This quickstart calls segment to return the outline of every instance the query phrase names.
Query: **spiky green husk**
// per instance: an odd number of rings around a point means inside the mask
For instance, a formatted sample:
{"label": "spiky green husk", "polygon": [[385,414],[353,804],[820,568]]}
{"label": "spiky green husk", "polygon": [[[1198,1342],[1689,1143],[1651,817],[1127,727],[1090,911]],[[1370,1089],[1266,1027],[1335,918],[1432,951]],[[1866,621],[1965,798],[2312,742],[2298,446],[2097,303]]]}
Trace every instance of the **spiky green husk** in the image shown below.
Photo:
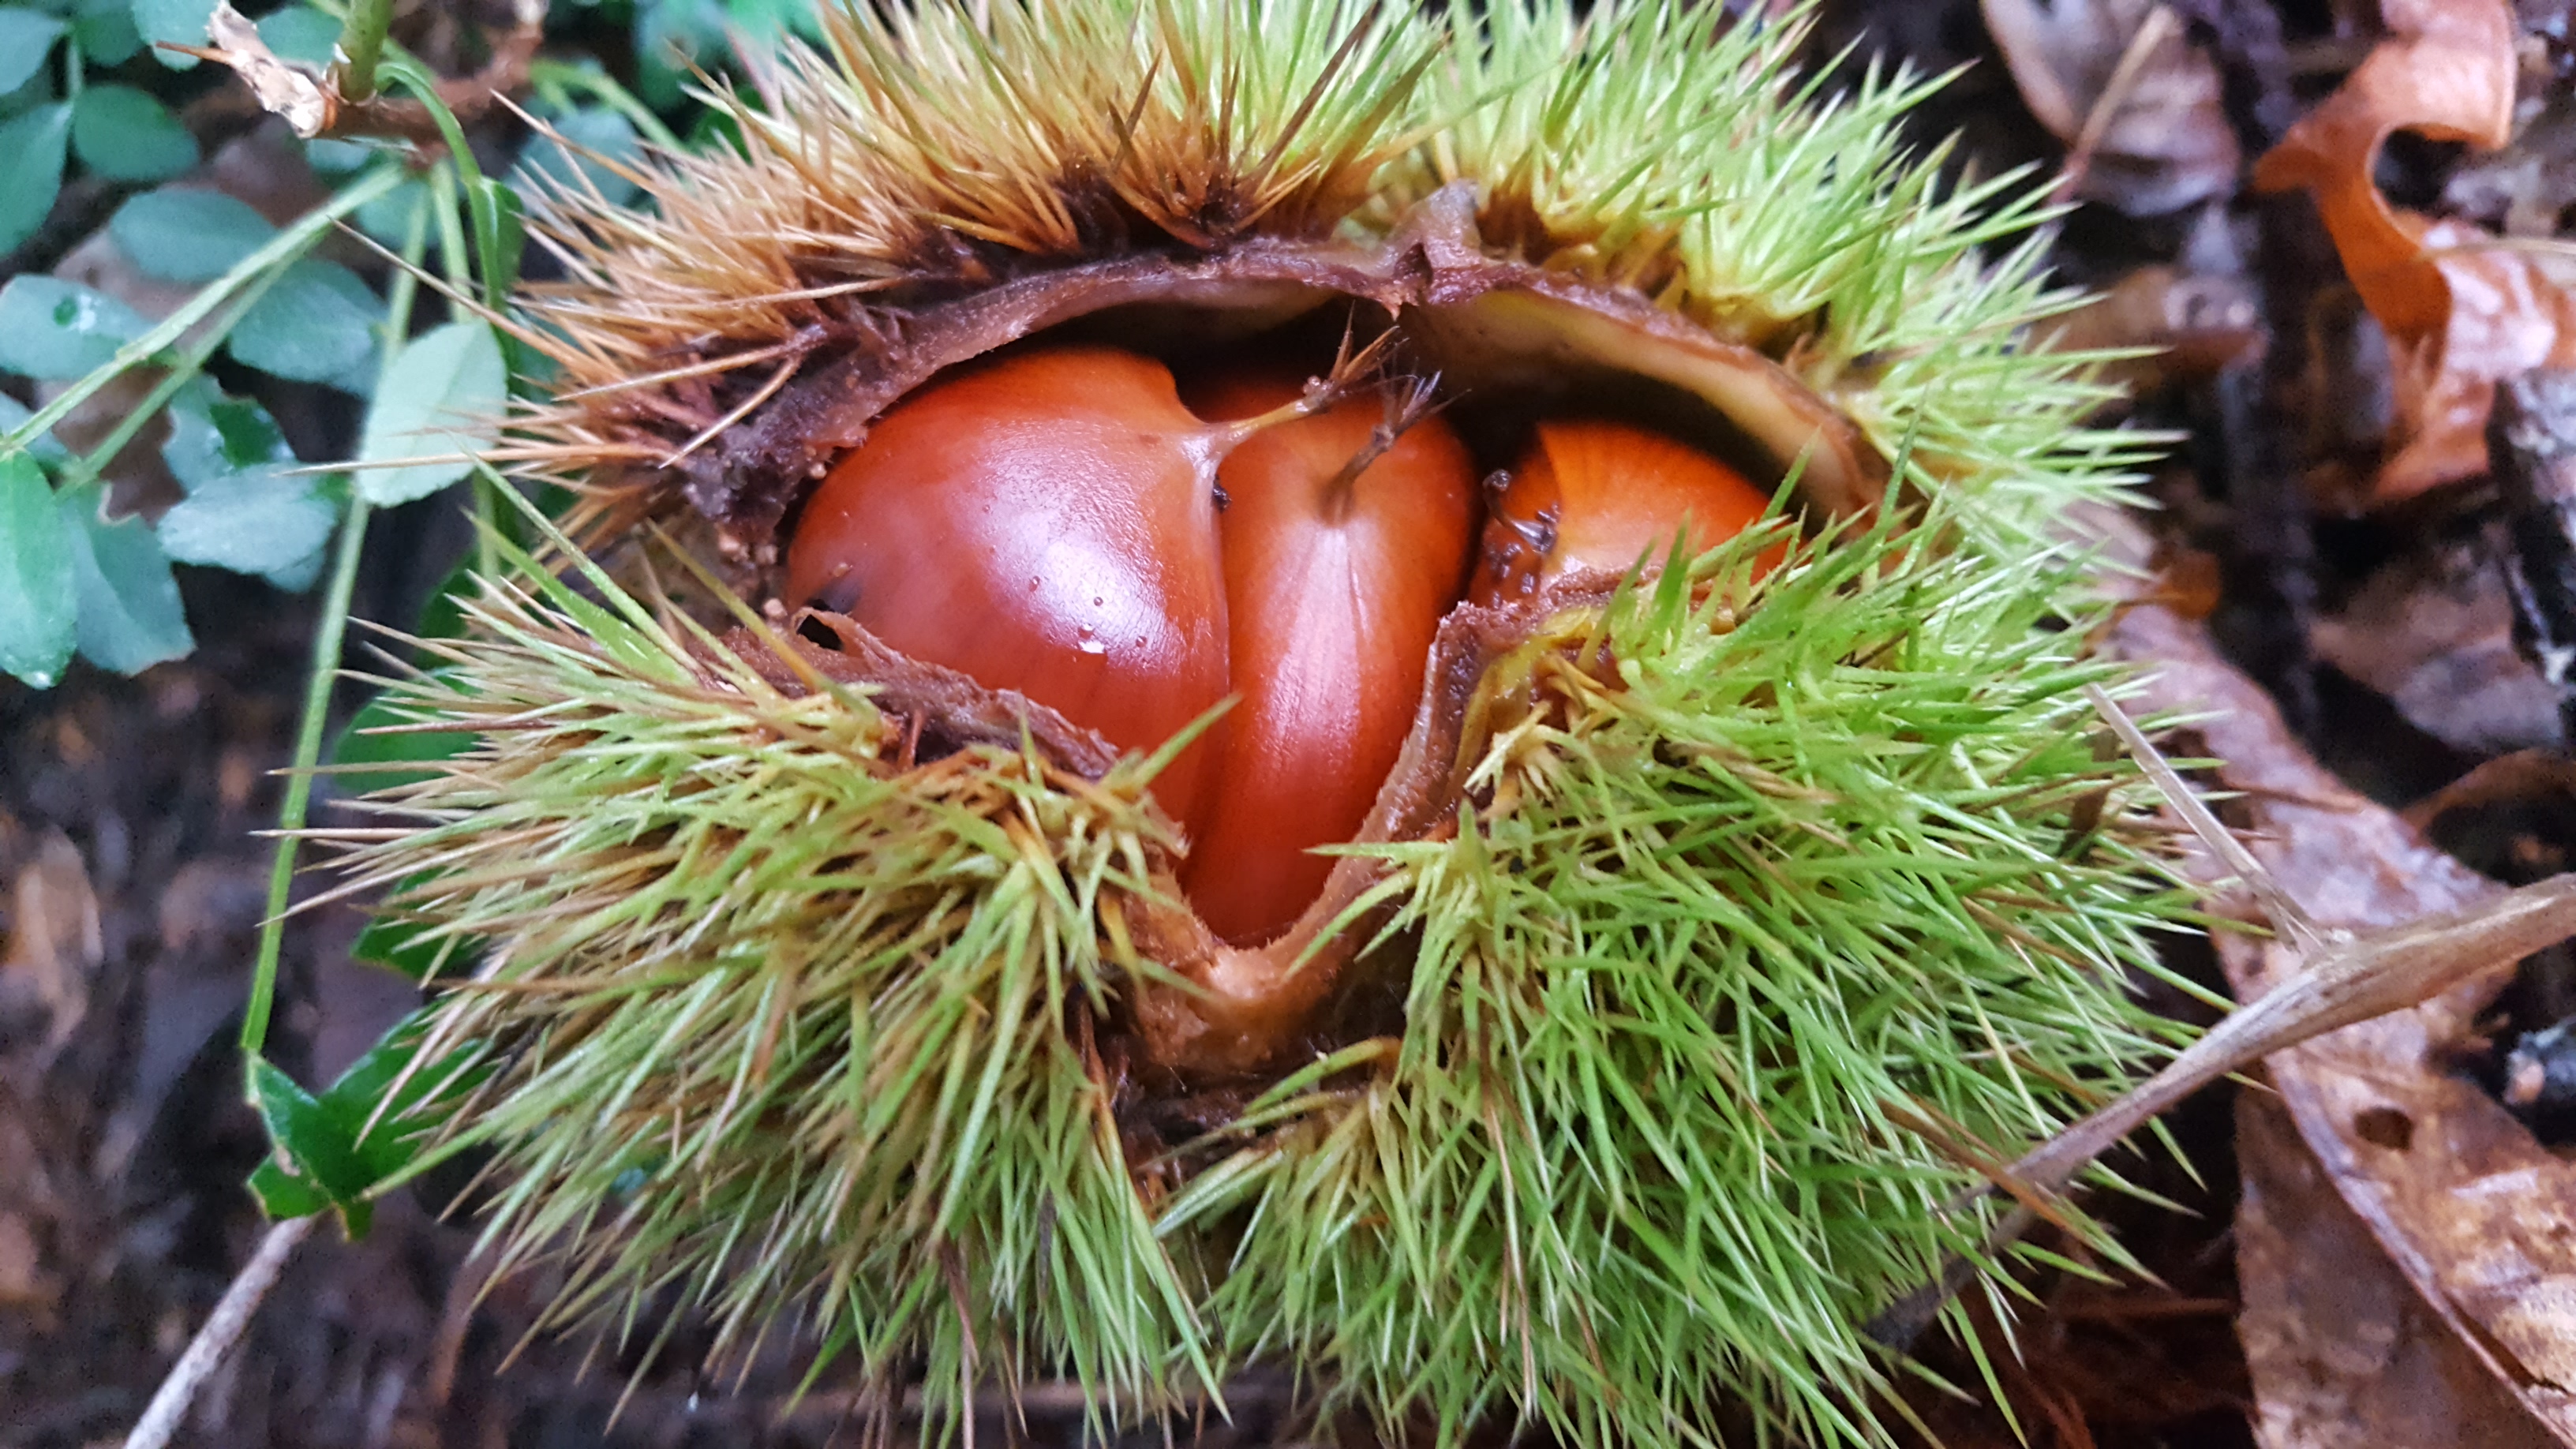
{"label": "spiky green husk", "polygon": [[[1495,740],[1479,771],[1493,798],[1451,841],[1382,847],[1399,910],[1387,930],[1419,936],[1402,1040],[1357,1048],[1336,1081],[1291,1080],[1250,1109],[1258,1140],[1208,1168],[1164,1215],[1166,1234],[1250,1216],[1208,1314],[1234,1350],[1335,1365],[1337,1396],[1390,1416],[1427,1412],[1445,1442],[1487,1413],[1525,1414],[1577,1444],[1683,1445],[1708,1432],[1711,1407],[1740,1397],[1808,1444],[1869,1440],[1883,1366],[1856,1326],[1959,1253],[1988,1268],[1984,1214],[1940,1208],[1967,1181],[1958,1146],[2044,1139],[2085,1093],[2116,1083],[2167,1039],[2126,994],[2141,938],[2182,903],[2141,887],[2154,873],[2114,808],[2108,834],[2070,838],[2071,807],[2133,773],[2098,761],[2082,681],[2101,679],[2065,635],[2038,629],[2059,559],[1997,570],[1881,532],[1830,550],[1733,613],[1668,585],[1525,660],[1540,705]],[[1617,677],[1582,665],[1605,647]],[[1745,540],[1709,564],[1752,556]]]}
{"label": "spiky green husk", "polygon": [[1909,455],[1929,483],[1963,491],[1962,518],[2007,548],[2029,544],[2076,494],[2102,496],[2136,440],[2074,426],[2106,397],[2087,357],[2028,351],[2025,331],[2075,299],[2048,286],[2035,240],[1988,257],[2046,215],[2045,192],[2011,176],[1946,188],[1939,157],[1909,155],[1898,122],[1934,83],[1870,68],[1839,93],[1797,70],[1806,22],[1735,21],[1715,5],[1643,0],[1579,7],[1569,0],[1455,6],[1445,23],[1372,0],[1097,0],[845,9],[825,0],[832,56],[789,49],[756,103],[730,99],[743,146],[629,169],[647,204],[616,206],[594,191],[559,187],[536,221],[571,280],[530,292],[531,340],[560,366],[559,400],[524,417],[518,455],[575,488],[604,488],[597,463],[658,464],[691,450],[833,353],[813,339],[849,336],[860,304],[1131,250],[1214,252],[1251,237],[1384,236],[1440,185],[1472,181],[1480,235],[1498,254],[1640,290],[1723,338],[1758,346],[1843,411],[1889,456]]}
{"label": "spiky green husk", "polygon": [[443,1008],[432,1051],[470,1044],[494,1066],[456,1141],[493,1147],[500,1186],[487,1234],[508,1261],[556,1250],[572,1269],[559,1323],[704,1309],[735,1347],[786,1322],[886,1375],[921,1367],[933,1418],[956,1412],[976,1380],[1069,1374],[1097,1392],[1099,1412],[1154,1411],[1250,1359],[1285,1357],[1318,1372],[1335,1400],[1397,1421],[1427,1411],[1444,1442],[1491,1413],[1531,1415],[1580,1443],[1691,1444],[1728,1404],[1814,1443],[1871,1441],[1886,1372],[1858,1325],[1954,1252],[1979,1261],[1986,1214],[1940,1208],[1978,1177],[1962,1150],[2007,1158],[2125,1080],[2165,1039],[2128,992],[2146,930],[2176,914],[2117,802],[2092,834],[2069,834],[2078,807],[2134,775],[2097,757],[2076,636],[2040,627],[2071,564],[2043,556],[2006,568],[1899,533],[1893,516],[1743,591],[1752,535],[1701,561],[1702,603],[1672,581],[1565,620],[1495,671],[1488,693],[1526,712],[1497,722],[1453,839],[1363,848],[1389,862],[1387,934],[1416,950],[1401,1039],[1362,1041],[1279,1084],[1226,1129],[1168,1155],[1117,1121],[1119,1007],[1155,969],[1121,952],[1120,898],[1152,893],[1149,857],[1169,846],[1135,759],[1098,785],[990,747],[904,767],[898,729],[855,691],[786,691],[669,612],[602,613],[550,579],[551,605],[495,584],[441,670],[397,687],[408,710],[480,734],[473,754],[381,806],[422,826],[360,848],[359,870],[440,935],[477,943],[485,965]]}
{"label": "spiky green husk", "polygon": [[1108,0],[843,14],[833,61],[793,57],[743,121],[743,154],[668,159],[637,172],[653,214],[564,195],[551,233],[575,280],[533,300],[565,385],[522,437],[567,483],[680,450],[784,384],[850,298],[1079,259],[1111,245],[1217,249],[1251,235],[1382,234],[1441,184],[1471,177],[1490,248],[1648,293],[1722,337],[1758,344],[1857,420],[1918,505],[1812,550],[1747,594],[1742,540],[1698,566],[1735,611],[1694,615],[1677,582],[1569,621],[1487,692],[1536,704],[1493,739],[1454,837],[1382,847],[1390,940],[1415,954],[1400,1037],[1352,1043],[1177,1152],[1125,1121],[1116,1026],[1160,967],[1128,949],[1120,902],[1147,891],[1174,842],[1143,801],[1143,762],[1089,783],[1026,751],[980,750],[917,767],[863,690],[792,687],[594,577],[610,611],[549,580],[491,588],[440,672],[397,689],[421,719],[470,724],[476,751],[387,804],[417,827],[360,843],[356,869],[478,964],[440,1009],[438,1044],[472,1043],[495,1067],[454,1139],[496,1151],[492,1240],[511,1258],[560,1251],[573,1270],[560,1321],[706,1308],[735,1347],[788,1322],[882,1375],[918,1371],[933,1416],[954,1414],[973,1381],[1070,1373],[1108,1414],[1157,1411],[1255,1356],[1305,1363],[1341,1402],[1455,1437],[1479,1414],[1527,1414],[1584,1443],[1694,1444],[1737,1399],[1759,1431],[1869,1442],[1887,1369],[1857,1325],[1953,1251],[1979,1256],[1984,1213],[1939,1206],[2155,1055],[2159,1030],[2124,991],[2152,923],[2178,915],[2115,800],[2103,831],[2070,840],[2081,802],[2129,775],[2091,749],[2079,631],[2048,627],[2081,570],[2046,539],[2065,507],[2114,493],[2135,441],[2076,426],[2097,397],[2080,360],[2025,351],[2024,332],[2056,306],[2030,245],[1988,258],[2040,205],[2003,182],[1946,193],[1892,125],[1921,85],[1872,79],[1830,102],[1792,74],[1793,29],[1725,23],[1713,6],[1498,4],[1436,24],[1352,0]]}
{"label": "spiky green husk", "polygon": [[1117,1142],[1102,1061],[1073,1023],[1103,1016],[1141,966],[1102,960],[1103,893],[1145,892],[1145,850],[1170,838],[1141,802],[1149,773],[1136,761],[1093,784],[1026,753],[974,748],[922,766],[897,763],[904,735],[857,692],[783,690],[675,611],[648,612],[603,579],[614,614],[531,570],[548,600],[493,582],[469,608],[471,638],[429,646],[446,664],[390,691],[399,711],[481,735],[473,756],[375,806],[418,827],[358,853],[359,880],[389,888],[426,943],[463,942],[487,964],[443,1005],[422,1060],[455,1050],[500,1068],[460,1115],[474,1124],[449,1144],[498,1146],[502,1177],[484,1238],[504,1266],[559,1247],[570,1274],[551,1321],[633,1321],[664,1286],[681,1290],[665,1311],[706,1311],[730,1348],[799,1318],[881,1370],[927,1353],[936,1408],[980,1376],[1066,1373],[1158,1403],[1174,1373],[1205,1378],[1190,1294],[1157,1244]]}

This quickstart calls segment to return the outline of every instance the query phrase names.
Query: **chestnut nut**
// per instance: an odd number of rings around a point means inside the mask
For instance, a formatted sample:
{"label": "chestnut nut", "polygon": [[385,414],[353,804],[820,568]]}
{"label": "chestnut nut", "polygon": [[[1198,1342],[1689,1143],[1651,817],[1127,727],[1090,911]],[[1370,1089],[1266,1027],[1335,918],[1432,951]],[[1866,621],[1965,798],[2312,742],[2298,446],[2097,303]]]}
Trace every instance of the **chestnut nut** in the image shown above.
{"label": "chestnut nut", "polygon": [[1059,346],[1019,353],[939,379],[886,412],[812,493],[787,551],[787,602],[842,612],[900,651],[1042,703],[1126,750],[1151,751],[1233,694],[1235,704],[1157,778],[1154,795],[1192,842],[1180,878],[1194,909],[1221,939],[1256,946],[1283,933],[1320,891],[1332,860],[1313,849],[1352,839],[1396,759],[1419,699],[1435,631],[1456,603],[1517,603],[1571,573],[1658,566],[1674,545],[1704,553],[1761,518],[1770,496],[1716,458],[1640,426],[1588,418],[1542,419],[1480,502],[1470,449],[1441,414],[1394,419],[1373,392],[1328,397],[1295,370],[1247,365],[1221,369],[1183,394],[1164,362],[1105,346]]}

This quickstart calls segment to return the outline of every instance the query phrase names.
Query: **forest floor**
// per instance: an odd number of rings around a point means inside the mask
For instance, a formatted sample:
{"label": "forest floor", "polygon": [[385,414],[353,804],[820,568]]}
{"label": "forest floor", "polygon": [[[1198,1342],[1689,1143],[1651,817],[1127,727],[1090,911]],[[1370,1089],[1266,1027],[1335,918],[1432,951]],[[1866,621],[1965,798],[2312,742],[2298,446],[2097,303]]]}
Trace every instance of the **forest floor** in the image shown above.
{"label": "forest floor", "polygon": [[[1957,76],[1918,119],[1926,143],[1957,132],[1961,168],[2067,167],[2070,210],[2050,238],[2061,275],[2114,301],[2083,316],[2087,340],[2174,347],[2136,370],[2130,421],[2178,439],[2149,485],[2161,602],[2267,689],[2292,735],[2360,796],[2408,816],[2467,866],[2509,883],[2553,873],[2576,844],[2576,787],[2556,689],[2516,643],[2507,562],[2534,564],[2533,504],[2490,469],[2443,462],[2477,437],[2439,415],[2338,260],[2337,240],[2302,193],[2253,191],[2254,162],[2409,25],[2448,7],[2346,0],[1848,1],[1825,5],[1817,55],[1844,44]],[[197,653],[130,679],[83,667],[46,693],[0,680],[0,897],[10,941],[0,965],[0,1449],[66,1449],[116,1442],[266,1227],[242,1184],[266,1138],[240,1094],[235,1036],[266,891],[274,821],[309,659],[315,602],[241,577],[183,573]],[[2177,1207],[2123,1204],[2111,1216],[2152,1275],[2040,1280],[2001,1370],[2003,1404],[1919,1395],[1924,1423],[1953,1448],[2270,1445],[2547,1443],[2496,1369],[2516,1356],[2417,1299],[2291,1116],[2262,1084],[2208,1090],[2171,1121],[2192,1172],[2157,1156],[2135,1170]],[[542,1275],[489,1282],[469,1263],[473,1226],[437,1215],[457,1184],[437,1181],[390,1199],[362,1243],[319,1234],[296,1259],[182,1439],[191,1445],[358,1449],[392,1446],[811,1445],[857,1441],[856,1396],[829,1381],[800,1400],[783,1354],[722,1385],[573,1342],[525,1337],[545,1294]],[[2371,175],[2390,202],[2504,237],[2554,238],[2576,199],[2576,108],[2567,97],[2566,5],[2525,1],[2508,42],[2522,100],[2515,140],[2492,153],[2400,134]],[[409,983],[347,959],[359,912],[332,904],[289,932],[274,1056],[302,1080],[328,1080],[416,1000]],[[2576,976],[2561,950],[2483,991],[2443,1055],[2445,1082],[2493,1102],[2512,1054],[2576,1012]],[[370,541],[358,616],[405,621],[465,547],[451,505],[433,500],[382,519]],[[1294,1383],[1252,1378],[1229,1394],[1232,1419],[1174,1428],[1211,1448],[1308,1436]],[[1040,1392],[986,1414],[983,1432],[1068,1445],[1083,1437],[1078,1402]],[[355,429],[320,390],[278,415],[321,447]],[[2569,1126],[2524,1092],[2519,1127],[2545,1155]],[[2222,985],[2220,960],[2202,946],[2183,966]],[[2357,1386],[2375,1376],[2409,1388],[2377,1400]],[[2134,43],[2143,25],[2169,25],[2172,43]],[[2328,1319],[2348,1330],[2342,1350],[2315,1337]]]}

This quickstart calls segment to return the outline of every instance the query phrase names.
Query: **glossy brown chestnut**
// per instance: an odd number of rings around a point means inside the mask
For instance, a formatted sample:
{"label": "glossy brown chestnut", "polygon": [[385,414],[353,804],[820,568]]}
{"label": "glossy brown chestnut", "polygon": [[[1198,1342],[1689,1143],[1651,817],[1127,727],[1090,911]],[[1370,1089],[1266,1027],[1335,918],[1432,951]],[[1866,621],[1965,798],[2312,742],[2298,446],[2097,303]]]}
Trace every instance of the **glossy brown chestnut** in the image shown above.
{"label": "glossy brown chestnut", "polygon": [[[1311,851],[1355,837],[1404,746],[1440,621],[1459,599],[1475,530],[1475,468],[1464,444],[1437,414],[1402,427],[1375,393],[1328,403],[1300,372],[1264,368],[1221,373],[1183,400],[1163,363],[1112,348],[1068,347],[1023,352],[939,379],[884,414],[808,500],[788,548],[788,597],[851,616],[896,650],[1034,699],[1125,749],[1154,750],[1233,691],[1238,704],[1155,782],[1156,799],[1192,838],[1180,882],[1207,929],[1231,945],[1256,946],[1282,935],[1320,893],[1335,862]],[[1674,543],[1704,551],[1759,518],[1770,500],[1733,470],[1675,441],[1622,423],[1539,422],[1518,466],[1492,496],[1472,596],[1482,603],[1524,598],[1570,570],[1622,570]]]}
{"label": "glossy brown chestnut", "polygon": [[[1489,511],[1470,599],[1488,606],[1533,597],[1543,585],[1578,569],[1620,573],[1645,560],[1649,567],[1659,564],[1679,534],[1688,555],[1711,549],[1760,519],[1770,497],[1724,463],[1663,435],[1625,424],[1594,419],[1539,422],[1516,467],[1488,498]],[[1781,555],[1777,549],[1766,552],[1758,567],[1768,568]]]}
{"label": "glossy brown chestnut", "polygon": [[[1219,467],[1228,502],[1220,521],[1229,616],[1232,686],[1243,698],[1218,727],[1217,787],[1203,793],[1182,882],[1196,910],[1218,936],[1238,945],[1259,944],[1285,931],[1321,889],[1334,861],[1309,850],[1353,838],[1397,758],[1417,707],[1434,634],[1461,591],[1472,530],[1476,471],[1464,445],[1438,416],[1417,421],[1386,442],[1378,430],[1391,425],[1378,399],[1363,396],[1316,415],[1266,428],[1237,447]],[[1211,419],[1244,419],[1273,412],[1299,398],[1304,379],[1290,372],[1235,374],[1191,395],[1190,402]]]}
{"label": "glossy brown chestnut", "polygon": [[[1226,602],[1215,504],[1216,463],[1235,438],[1183,408],[1169,370],[1155,360],[1107,348],[1063,348],[1019,354],[931,384],[879,418],[863,444],[837,463],[807,504],[788,551],[788,600],[844,612],[901,652],[963,672],[989,687],[1017,690],[1127,749],[1156,749],[1228,691]],[[1157,780],[1156,795],[1174,819],[1189,820],[1200,807],[1210,753],[1202,743]]]}

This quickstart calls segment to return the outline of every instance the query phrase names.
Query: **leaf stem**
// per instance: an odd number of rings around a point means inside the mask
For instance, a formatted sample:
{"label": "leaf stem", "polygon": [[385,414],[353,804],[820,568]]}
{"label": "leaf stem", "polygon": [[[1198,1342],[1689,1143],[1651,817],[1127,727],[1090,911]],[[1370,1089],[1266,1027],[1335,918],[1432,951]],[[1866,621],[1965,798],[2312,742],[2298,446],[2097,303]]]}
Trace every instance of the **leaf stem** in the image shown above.
{"label": "leaf stem", "polygon": [[164,376],[145,397],[132,408],[102,442],[61,472],[57,487],[62,492],[99,478],[112,461],[182,388],[201,374],[205,362],[239,322],[282,275],[290,263],[276,267],[241,291],[226,314],[180,349]]}
{"label": "leaf stem", "polygon": [[[432,209],[437,225],[443,270],[453,297],[472,298],[475,289],[458,195],[458,176],[452,160],[434,167],[430,175]],[[450,316],[457,316],[457,309],[451,305]]]}
{"label": "leaf stem", "polygon": [[364,177],[272,238],[143,335],[121,346],[112,357],[0,438],[0,457],[22,450],[124,372],[155,357],[219,308],[227,297],[266,270],[310,246],[341,219],[395,188],[408,177],[404,167],[390,166]]}
{"label": "leaf stem", "polygon": [[290,900],[299,833],[305,826],[333,687],[338,679],[341,650],[371,505],[362,496],[353,496],[342,530],[333,573],[314,641],[313,659],[293,763],[279,817],[279,838],[272,867],[266,913],[241,1035],[246,1070],[245,1091],[250,1092],[247,1069],[259,1060],[274,1001],[286,909]]}
{"label": "leaf stem", "polygon": [[340,57],[336,85],[343,103],[362,103],[374,97],[377,87],[377,72],[392,11],[392,0],[358,0],[350,6],[336,45]]}
{"label": "leaf stem", "polygon": [[[354,493],[343,526],[331,581],[316,632],[311,669],[292,768],[279,816],[279,831],[266,910],[240,1041],[244,1057],[246,1094],[257,1104],[255,1072],[271,1014],[299,836],[308,819],[312,788],[332,691],[338,677],[343,640],[371,506],[362,493]],[[417,267],[427,239],[428,199],[424,194],[414,205],[404,249],[404,266],[396,269],[389,294],[382,350],[384,361],[374,392],[380,393],[408,329],[417,294]]]}

